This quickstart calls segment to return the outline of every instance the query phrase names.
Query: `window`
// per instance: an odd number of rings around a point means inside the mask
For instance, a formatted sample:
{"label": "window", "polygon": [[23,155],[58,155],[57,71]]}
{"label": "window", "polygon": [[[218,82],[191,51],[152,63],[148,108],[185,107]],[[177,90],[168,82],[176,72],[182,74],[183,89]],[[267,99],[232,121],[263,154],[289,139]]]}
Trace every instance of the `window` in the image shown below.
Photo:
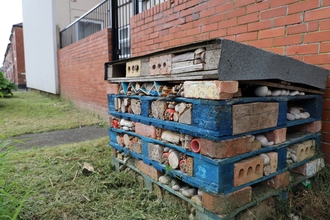
{"label": "window", "polygon": [[76,39],[77,41],[82,39],[95,33],[103,29],[103,21],[98,21],[87,19],[82,19],[78,21],[76,27]]}
{"label": "window", "polygon": [[130,31],[129,25],[125,25],[127,26],[122,27],[118,30],[119,48],[119,58],[121,59],[125,58],[129,58],[130,56],[130,36],[129,29]]}

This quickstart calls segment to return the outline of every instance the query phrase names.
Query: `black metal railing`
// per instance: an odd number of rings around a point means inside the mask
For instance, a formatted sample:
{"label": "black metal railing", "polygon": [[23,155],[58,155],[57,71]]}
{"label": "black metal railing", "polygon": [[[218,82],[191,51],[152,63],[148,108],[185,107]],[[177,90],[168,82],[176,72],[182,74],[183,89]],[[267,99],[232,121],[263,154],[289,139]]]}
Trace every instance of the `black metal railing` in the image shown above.
{"label": "black metal railing", "polygon": [[62,49],[64,47],[93,34],[110,26],[111,26],[111,1],[108,0],[104,0],[75,21],[68,26],[60,32],[60,45]]}
{"label": "black metal railing", "polygon": [[130,22],[130,18],[135,15],[167,0],[112,0],[112,35],[113,43],[112,41],[113,55],[113,60],[118,60],[128,58],[131,56]]}

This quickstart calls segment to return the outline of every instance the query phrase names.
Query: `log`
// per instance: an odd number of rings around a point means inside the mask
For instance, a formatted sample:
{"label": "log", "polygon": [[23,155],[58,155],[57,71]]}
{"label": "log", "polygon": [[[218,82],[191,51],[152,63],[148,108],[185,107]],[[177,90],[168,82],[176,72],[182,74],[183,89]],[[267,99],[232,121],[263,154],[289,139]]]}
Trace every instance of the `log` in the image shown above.
{"label": "log", "polygon": [[141,114],[141,101],[136,99],[131,99],[131,108],[133,113],[139,115]]}
{"label": "log", "polygon": [[131,140],[133,139],[133,137],[126,134],[125,133],[123,137],[125,146],[129,146],[133,143],[132,142]]}
{"label": "log", "polygon": [[188,108],[180,115],[179,120],[180,123],[189,124],[191,124],[192,118],[192,114],[191,107]]}
{"label": "log", "polygon": [[180,159],[180,153],[177,151],[174,150],[170,152],[169,155],[168,160],[169,158],[169,164],[173,169],[177,169],[179,167]]}
{"label": "log", "polygon": [[168,142],[176,144],[179,144],[180,142],[180,134],[172,131],[166,131],[168,130],[164,131],[163,130],[161,137],[162,140]]}

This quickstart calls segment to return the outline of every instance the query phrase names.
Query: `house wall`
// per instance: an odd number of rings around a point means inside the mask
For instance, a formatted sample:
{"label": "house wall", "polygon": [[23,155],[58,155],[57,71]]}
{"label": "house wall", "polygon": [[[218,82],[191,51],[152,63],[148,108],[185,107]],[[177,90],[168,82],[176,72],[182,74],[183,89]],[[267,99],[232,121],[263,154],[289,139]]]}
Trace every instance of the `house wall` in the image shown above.
{"label": "house wall", "polygon": [[15,66],[15,84],[23,88],[26,86],[25,71],[25,64],[24,49],[23,32],[23,28],[21,27],[13,27],[12,40],[13,55]]}
{"label": "house wall", "polygon": [[[225,38],[240,42],[283,55],[289,56],[302,61],[330,69],[330,0],[207,0],[169,0],[131,18],[131,36],[132,56],[142,55],[174,47],[216,38]],[[328,82],[326,93],[324,97],[323,126],[323,150],[326,159],[330,164],[330,82]]]}
{"label": "house wall", "polygon": [[15,65],[13,55],[13,50],[11,45],[12,44],[8,45],[4,60],[3,64],[4,70],[4,74],[7,79],[14,83],[15,81],[15,74],[14,69],[15,71]]}
{"label": "house wall", "polygon": [[107,118],[108,111],[107,108],[107,99],[106,86],[108,83],[104,78],[104,63],[111,61],[112,57],[111,46],[111,29],[105,29],[70,45],[59,50],[58,53],[60,87],[61,96],[70,100],[79,108],[95,112],[104,118]]}

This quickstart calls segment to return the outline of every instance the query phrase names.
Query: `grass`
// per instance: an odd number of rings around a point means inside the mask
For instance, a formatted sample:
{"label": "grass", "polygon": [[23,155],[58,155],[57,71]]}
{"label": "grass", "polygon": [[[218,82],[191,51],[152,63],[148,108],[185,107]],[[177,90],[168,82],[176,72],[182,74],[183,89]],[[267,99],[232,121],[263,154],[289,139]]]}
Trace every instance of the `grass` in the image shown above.
{"label": "grass", "polygon": [[[110,160],[111,153],[108,143],[108,136],[95,140],[47,148],[35,148],[27,150],[11,151],[2,165],[4,171],[1,175],[1,180],[8,185],[15,181],[11,192],[22,199],[28,190],[29,194],[19,215],[19,219],[31,219],[35,220],[44,219],[109,219],[113,220],[120,219],[179,219],[186,220],[190,209],[180,204],[164,203],[157,199],[155,194],[139,187],[132,173],[120,172],[115,172]],[[8,99],[0,99],[0,110],[1,118],[5,123],[5,135],[12,136],[27,133],[32,133],[83,126],[90,124],[101,123],[99,119],[87,114],[78,112],[71,104],[61,100],[42,96],[37,93],[15,93],[15,97]],[[291,212],[297,215],[302,219],[318,219],[322,220],[330,219],[330,190],[329,186],[330,176],[330,170],[326,167],[316,176],[312,178],[312,189],[303,189],[300,184],[300,189],[291,194],[288,201],[280,203],[281,207],[279,214],[269,219],[288,219],[287,214]],[[96,171],[90,175],[82,175],[81,166],[84,162],[90,163]],[[11,118],[2,118],[2,113]],[[19,130],[14,126],[14,122],[19,126]],[[36,130],[30,128],[30,122]]]}
{"label": "grass", "polygon": [[24,134],[39,133],[48,131],[61,130],[102,123],[102,120],[96,117],[93,117],[89,114],[85,112],[81,112],[74,108],[72,104],[56,97],[47,97],[42,95],[38,92],[34,92],[15,92],[14,95],[9,97],[0,99],[0,118],[3,123],[0,123],[0,134],[1,134],[7,137],[11,137]]}
{"label": "grass", "polygon": [[[140,187],[132,174],[123,172],[119,173],[115,171],[110,159],[111,154],[108,136],[96,140],[57,146],[49,148],[35,148],[27,150],[20,150],[12,151],[7,155],[6,162],[2,164],[1,180],[5,181],[4,186],[15,182],[11,192],[22,197],[29,191],[29,195],[26,199],[19,215],[19,219],[71,219],[152,219],[175,219],[187,219],[187,207],[171,203],[164,203],[157,199],[155,194]],[[10,136],[83,126],[103,122],[99,119],[78,111],[69,103],[59,99],[46,97],[34,92],[26,93],[15,93],[13,98],[0,99],[0,113],[4,123],[0,133]],[[82,174],[81,166],[86,161],[94,167],[95,172],[86,176]]]}

